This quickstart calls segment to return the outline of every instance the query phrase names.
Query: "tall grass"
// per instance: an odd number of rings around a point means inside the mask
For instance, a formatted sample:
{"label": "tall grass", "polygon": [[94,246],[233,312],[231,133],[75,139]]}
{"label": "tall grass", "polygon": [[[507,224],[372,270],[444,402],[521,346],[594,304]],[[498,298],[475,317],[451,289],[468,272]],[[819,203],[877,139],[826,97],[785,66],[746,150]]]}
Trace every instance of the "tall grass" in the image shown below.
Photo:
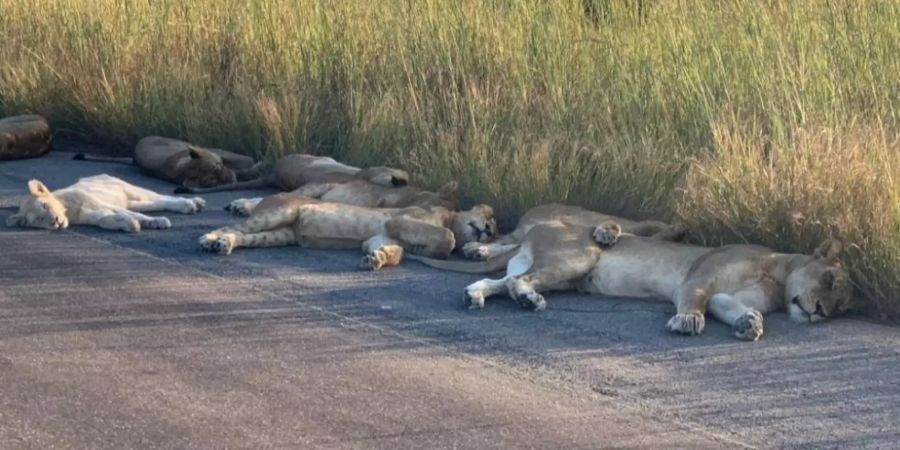
{"label": "tall grass", "polygon": [[621,2],[609,0],[387,0],[374,2],[323,0],[132,0],[0,0],[0,113],[35,111],[48,115],[55,125],[130,147],[142,135],[164,134],[272,158],[294,151],[316,151],[359,164],[388,163],[411,170],[421,184],[433,186],[452,178],[461,180],[468,197],[491,203],[508,218],[540,202],[565,201],[619,214],[682,220],[708,242],[754,241],[786,250],[808,251],[819,238],[836,233],[853,243],[848,260],[861,291],[882,314],[900,314],[900,190],[894,174],[900,162],[900,3],[893,1],[717,1]]}

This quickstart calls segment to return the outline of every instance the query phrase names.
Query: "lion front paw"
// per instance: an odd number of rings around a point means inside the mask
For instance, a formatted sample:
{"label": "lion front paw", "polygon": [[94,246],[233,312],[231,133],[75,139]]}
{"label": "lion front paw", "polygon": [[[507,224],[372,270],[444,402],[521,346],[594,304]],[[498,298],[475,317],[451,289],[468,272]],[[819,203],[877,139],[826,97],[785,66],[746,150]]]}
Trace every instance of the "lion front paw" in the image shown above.
{"label": "lion front paw", "polygon": [[142,227],[140,221],[134,218],[128,217],[121,217],[118,221],[120,224],[120,229],[126,232],[137,233],[141,231]]}
{"label": "lion front paw", "polygon": [[380,252],[374,252],[363,256],[359,264],[359,268],[362,270],[371,270],[373,271],[381,269],[384,265],[384,259]]}
{"label": "lion front paw", "polygon": [[201,250],[222,255],[230,255],[233,251],[236,240],[236,236],[232,233],[224,233],[220,235],[215,233],[209,233],[199,238],[199,243]]}
{"label": "lion front paw", "polygon": [[203,198],[199,197],[193,197],[195,198],[191,199],[194,203],[196,207],[196,212],[201,212],[206,206],[206,202]]}
{"label": "lion front paw", "polygon": [[607,221],[596,227],[593,233],[593,239],[600,245],[605,247],[610,246],[615,244],[622,233],[621,225],[613,221]]}
{"label": "lion front paw", "polygon": [[489,250],[488,246],[478,242],[469,242],[463,245],[462,250],[464,256],[470,259],[477,260],[484,260],[488,259],[489,255]]}
{"label": "lion front paw", "polygon": [[244,199],[237,199],[229,203],[224,209],[234,215],[239,216],[245,217],[250,215],[252,211],[252,207],[248,201]]}
{"label": "lion front paw", "polygon": [[746,313],[736,319],[733,325],[733,332],[736,337],[743,340],[756,341],[763,335],[763,317],[760,312],[754,310]]}
{"label": "lion front paw", "polygon": [[199,198],[195,198],[191,199],[184,199],[178,211],[183,214],[195,214],[202,210],[205,205],[205,201]]}
{"label": "lion front paw", "polygon": [[150,220],[143,222],[142,224],[145,228],[150,229],[162,230],[171,228],[171,221],[166,217],[157,217]]}
{"label": "lion front paw", "polygon": [[692,312],[685,314],[677,314],[670,319],[666,326],[669,331],[676,333],[687,335],[697,335],[701,334],[705,326],[705,319],[703,314],[699,312]]}

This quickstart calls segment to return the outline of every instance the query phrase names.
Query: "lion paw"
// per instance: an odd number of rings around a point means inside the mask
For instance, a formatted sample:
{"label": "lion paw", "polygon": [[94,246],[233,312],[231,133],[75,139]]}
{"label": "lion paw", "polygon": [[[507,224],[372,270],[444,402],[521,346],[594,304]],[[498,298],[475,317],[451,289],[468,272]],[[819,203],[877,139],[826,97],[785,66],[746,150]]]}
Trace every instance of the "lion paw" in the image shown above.
{"label": "lion paw", "polygon": [[171,221],[166,217],[157,217],[143,222],[142,225],[148,229],[162,230],[171,228]]}
{"label": "lion paw", "polygon": [[739,317],[733,324],[733,332],[736,337],[743,340],[756,341],[763,335],[763,317],[761,313],[754,310],[746,313]]}
{"label": "lion paw", "polygon": [[196,207],[196,212],[201,212],[206,206],[206,202],[203,198],[197,197],[196,197],[191,200],[195,203]]}
{"label": "lion paw", "polygon": [[464,292],[464,296],[463,297],[465,306],[470,309],[483,309],[485,304],[485,298],[483,294],[480,289],[467,288]]}
{"label": "lion paw", "polygon": [[670,319],[666,326],[669,331],[676,333],[688,335],[697,335],[701,334],[705,326],[705,319],[703,314],[699,312],[692,312],[685,314],[677,314]]}
{"label": "lion paw", "polygon": [[489,255],[489,247],[478,242],[469,242],[463,245],[462,250],[464,256],[470,259],[477,260],[484,260],[488,259]]}
{"label": "lion paw", "polygon": [[217,235],[216,233],[209,233],[199,238],[199,244],[202,250],[205,251],[222,255],[230,255],[233,251],[236,240],[236,236],[232,233],[225,233],[221,235]]}
{"label": "lion paw", "polygon": [[381,254],[376,252],[364,255],[361,260],[358,267],[362,270],[370,270],[374,271],[382,268],[384,264],[384,258],[380,257]]}
{"label": "lion paw", "polygon": [[546,302],[544,297],[534,290],[530,291],[519,293],[513,298],[523,309],[527,309],[535,311],[540,311],[546,309]]}
{"label": "lion paw", "polygon": [[122,217],[118,220],[121,222],[121,230],[127,232],[136,233],[140,232],[142,228],[139,220],[129,217]]}
{"label": "lion paw", "polygon": [[195,198],[191,199],[184,199],[180,208],[179,212],[185,214],[195,214],[201,211],[205,205],[205,201],[200,198]]}
{"label": "lion paw", "polygon": [[604,247],[614,245],[617,241],[622,232],[621,226],[617,223],[612,221],[607,221],[596,227],[593,233],[593,239],[600,245]]}
{"label": "lion paw", "polygon": [[251,203],[244,199],[236,199],[229,203],[224,209],[237,216],[241,216],[245,217],[250,215],[252,212],[252,208],[250,204]]}

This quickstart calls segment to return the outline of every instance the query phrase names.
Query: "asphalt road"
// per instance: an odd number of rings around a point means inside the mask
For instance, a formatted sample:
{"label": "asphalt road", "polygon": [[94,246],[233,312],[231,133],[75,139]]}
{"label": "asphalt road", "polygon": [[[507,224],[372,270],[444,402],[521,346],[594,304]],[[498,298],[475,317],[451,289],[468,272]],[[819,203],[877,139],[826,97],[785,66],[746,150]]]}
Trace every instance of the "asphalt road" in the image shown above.
{"label": "asphalt road", "polygon": [[[195,240],[204,232],[236,220],[221,210],[228,200],[251,192],[206,195],[210,208],[197,216],[168,215],[174,228],[131,235],[78,226],[64,232],[0,228],[0,448],[607,448],[611,447],[694,448],[896,448],[900,439],[900,329],[849,316],[819,325],[794,325],[783,315],[767,316],[765,337],[755,344],[734,340],[726,326],[710,320],[702,337],[678,337],[663,331],[673,308],[666,303],[552,294],[546,312],[525,312],[506,299],[489,302],[485,310],[472,312],[462,308],[461,290],[478,276],[444,273],[413,263],[376,273],[357,272],[358,252],[289,248],[240,250],[227,258],[200,253]],[[129,166],[69,161],[70,154],[58,153],[41,159],[0,163],[0,224],[15,210],[9,208],[25,191],[25,180],[36,176],[54,190],[91,174],[108,173],[165,193],[173,186],[141,176]]]}

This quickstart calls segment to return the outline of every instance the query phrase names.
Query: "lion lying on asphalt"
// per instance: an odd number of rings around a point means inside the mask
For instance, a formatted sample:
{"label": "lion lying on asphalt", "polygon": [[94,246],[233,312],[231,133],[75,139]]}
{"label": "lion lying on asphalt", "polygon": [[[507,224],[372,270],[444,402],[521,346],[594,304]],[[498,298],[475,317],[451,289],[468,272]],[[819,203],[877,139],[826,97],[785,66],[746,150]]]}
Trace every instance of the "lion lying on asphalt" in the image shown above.
{"label": "lion lying on asphalt", "polygon": [[[359,206],[386,208],[398,208],[412,206],[441,206],[451,210],[458,209],[457,194],[458,185],[454,182],[448,183],[435,193],[408,185],[409,176],[405,171],[379,166],[361,169],[343,164],[331,158],[300,154],[285,156],[279,160],[270,174],[255,180],[207,189],[180,189],[175,192],[212,192],[228,190],[263,188],[271,187],[308,197],[317,198],[326,202],[342,203]],[[263,198],[236,198],[225,209],[239,216],[249,216]]]}
{"label": "lion lying on asphalt", "polygon": [[533,227],[538,225],[559,222],[565,225],[593,228],[602,223],[609,221],[614,221],[627,233],[642,236],[657,236],[669,239],[680,239],[684,233],[680,228],[674,227],[662,222],[650,220],[644,221],[634,221],[585,209],[581,207],[562,204],[546,204],[529,209],[519,220],[513,232],[498,238],[495,242],[488,244],[472,243],[465,246],[463,250],[464,254],[471,259],[484,260],[512,251],[525,241],[527,235]]}
{"label": "lion lying on asphalt", "polygon": [[585,282],[584,288],[589,292],[618,297],[659,297],[672,300],[678,313],[669,320],[666,328],[673,332],[691,335],[701,334],[705,325],[705,314],[708,310],[719,320],[732,326],[735,337],[747,340],[757,340],[763,335],[763,313],[787,310],[791,319],[798,322],[818,322],[845,312],[851,306],[852,286],[839,258],[844,246],[839,239],[827,239],[811,255],[778,253],[764,247],[752,245],[732,245],[715,248],[709,248],[624,235],[605,250]]}
{"label": "lion lying on asphalt", "polygon": [[206,204],[202,198],[191,199],[162,195],[130,184],[120,179],[105,174],[81,179],[71,186],[51,192],[44,184],[37,180],[28,181],[30,196],[22,202],[18,212],[7,219],[7,226],[29,227],[53,230],[66,229],[70,224],[79,225],[94,225],[104,229],[137,232],[143,228],[154,229],[166,229],[171,227],[171,221],[165,217],[152,217],[140,213],[154,211],[169,211],[187,214],[199,212]]}
{"label": "lion lying on asphalt", "polygon": [[380,186],[393,187],[406,186],[409,181],[409,175],[404,171],[388,167],[378,166],[360,168],[340,163],[332,158],[305,154],[292,154],[280,158],[275,164],[271,172],[252,180],[220,185],[214,187],[202,188],[179,189],[176,193],[204,193],[237,190],[273,188],[283,191],[291,191],[308,184],[329,183],[346,183],[359,180],[363,180]]}
{"label": "lion lying on asphalt", "polygon": [[492,273],[506,267],[507,276],[499,280],[485,279],[466,287],[465,302],[471,308],[482,308],[487,297],[506,292],[524,308],[540,310],[546,307],[546,302],[541,292],[573,290],[581,287],[584,278],[594,267],[601,253],[601,246],[611,244],[622,230],[632,234],[671,240],[680,239],[685,231],[658,221],[631,221],[569,205],[552,204],[534,207],[523,215],[514,231],[489,244],[470,243],[463,246],[463,252],[471,258],[484,260],[483,262],[441,261],[418,257],[413,258],[435,268],[470,273]]}
{"label": "lion lying on asphalt", "polygon": [[296,244],[302,246],[320,248],[344,248],[361,246],[366,255],[360,264],[360,268],[373,270],[400,264],[405,252],[445,259],[456,248],[468,242],[488,242],[496,236],[496,225],[491,207],[479,204],[468,211],[457,212],[437,206],[398,208],[373,208],[327,202],[291,193],[281,193],[263,199],[244,223],[232,228],[223,228],[206,234],[198,240],[202,250],[228,255],[238,247],[269,247]]}
{"label": "lion lying on asphalt", "polygon": [[155,136],[142,138],[137,144],[132,158],[116,158],[79,153],[72,158],[76,160],[133,164],[143,173],[156,178],[172,182],[188,188],[199,188],[215,186],[258,177],[258,170],[255,161],[249,157],[219,149],[199,147],[180,140]]}

